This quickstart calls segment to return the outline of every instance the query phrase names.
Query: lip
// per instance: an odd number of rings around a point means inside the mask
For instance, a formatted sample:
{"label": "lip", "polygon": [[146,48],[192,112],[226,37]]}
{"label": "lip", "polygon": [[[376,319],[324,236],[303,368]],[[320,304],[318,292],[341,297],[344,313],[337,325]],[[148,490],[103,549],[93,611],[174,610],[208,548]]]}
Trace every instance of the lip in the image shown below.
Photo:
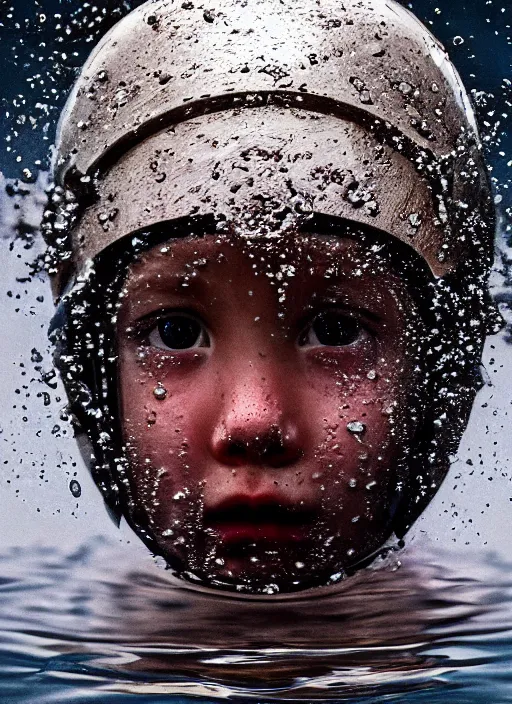
{"label": "lip", "polygon": [[269,542],[278,543],[295,543],[304,540],[314,517],[314,512],[311,507],[300,506],[284,501],[272,495],[264,495],[252,496],[245,495],[231,497],[212,507],[206,507],[204,515],[205,526],[214,530],[225,544]]}

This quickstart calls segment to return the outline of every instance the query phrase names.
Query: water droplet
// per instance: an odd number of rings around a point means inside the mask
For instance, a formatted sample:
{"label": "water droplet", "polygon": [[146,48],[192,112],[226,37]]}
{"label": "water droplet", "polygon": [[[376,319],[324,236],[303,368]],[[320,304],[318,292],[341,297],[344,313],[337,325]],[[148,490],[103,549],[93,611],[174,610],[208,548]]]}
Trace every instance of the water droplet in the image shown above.
{"label": "water droplet", "polygon": [[412,227],[416,229],[420,227],[422,220],[421,221],[421,216],[417,213],[413,213],[409,215],[409,221]]}
{"label": "water droplet", "polygon": [[399,90],[402,94],[407,95],[411,93],[413,89],[413,88],[410,83],[405,82],[401,82],[399,85]]}
{"label": "water droplet", "polygon": [[348,431],[354,434],[359,434],[363,433],[366,429],[366,428],[365,424],[359,421],[352,421],[346,424],[348,425],[346,426]]}
{"label": "water droplet", "polygon": [[458,35],[453,38],[453,44],[456,46],[462,45],[464,42],[464,38]]}
{"label": "water droplet", "polygon": [[332,583],[336,583],[344,579],[344,574],[343,572],[339,572],[334,574],[329,578],[329,582]]}
{"label": "water droplet", "polygon": [[78,481],[74,479],[70,481],[69,488],[72,494],[75,498],[79,498],[81,495],[81,487]]}
{"label": "water droplet", "polygon": [[34,347],[31,351],[31,360],[33,363],[37,363],[37,364],[43,361],[43,358],[39,351],[35,348]]}
{"label": "water droplet", "polygon": [[166,398],[167,394],[167,390],[161,385],[158,386],[154,388],[153,394],[157,400],[163,400]]}

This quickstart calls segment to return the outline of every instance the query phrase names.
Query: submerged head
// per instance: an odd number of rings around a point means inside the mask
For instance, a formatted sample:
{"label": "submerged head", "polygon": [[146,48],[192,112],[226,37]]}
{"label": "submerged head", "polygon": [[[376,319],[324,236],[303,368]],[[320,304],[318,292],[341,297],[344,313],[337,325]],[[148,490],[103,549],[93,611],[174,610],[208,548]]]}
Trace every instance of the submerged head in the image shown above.
{"label": "submerged head", "polygon": [[122,294],[117,326],[122,429],[128,452],[135,522],[149,526],[160,554],[208,581],[269,588],[326,583],[382,545],[389,535],[404,475],[404,450],[419,419],[411,409],[418,378],[418,344],[424,326],[417,306],[388,253],[360,233],[353,240],[341,227],[329,237],[313,232],[295,233],[267,242],[220,236],[189,237],[152,248],[131,267]]}
{"label": "submerged head", "polygon": [[493,215],[474,117],[457,75],[429,33],[400,6],[377,0],[322,6],[303,0],[291,10],[272,0],[259,0],[244,6],[231,2],[216,16],[163,2],[145,4],[117,26],[91,55],[61,121],[56,163],[58,207],[48,231],[53,238],[61,364],[73,411],[92,448],[94,475],[112,511],[123,514],[147,544],[183,575],[209,584],[265,593],[300,589],[334,582],[377,552],[392,534],[402,535],[436,492],[461,437],[478,384],[477,367],[490,314],[485,282],[492,254]]}

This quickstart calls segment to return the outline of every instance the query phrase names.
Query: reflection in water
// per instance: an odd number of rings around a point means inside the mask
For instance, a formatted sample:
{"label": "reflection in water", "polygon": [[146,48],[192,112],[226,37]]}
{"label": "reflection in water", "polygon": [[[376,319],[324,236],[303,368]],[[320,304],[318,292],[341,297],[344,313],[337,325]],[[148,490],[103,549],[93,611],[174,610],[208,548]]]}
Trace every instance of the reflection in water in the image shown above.
{"label": "reflection in water", "polygon": [[168,702],[232,700],[269,701],[432,702],[502,702],[511,701],[512,623],[511,582],[506,565],[481,555],[472,562],[451,556],[436,556],[429,565],[411,566],[411,555],[400,568],[395,555],[389,563],[361,572],[335,589],[286,598],[241,598],[189,588],[152,565],[134,566],[133,558],[121,559],[118,551],[98,540],[67,556],[53,549],[12,551],[3,555],[1,585],[0,689],[3,702]]}

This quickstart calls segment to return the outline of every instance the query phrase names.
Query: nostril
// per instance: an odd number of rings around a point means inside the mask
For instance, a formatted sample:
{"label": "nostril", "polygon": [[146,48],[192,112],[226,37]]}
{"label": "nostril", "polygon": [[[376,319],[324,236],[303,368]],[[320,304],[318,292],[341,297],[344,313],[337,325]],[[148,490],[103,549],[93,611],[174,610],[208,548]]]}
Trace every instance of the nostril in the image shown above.
{"label": "nostril", "polygon": [[228,442],[226,450],[229,457],[233,458],[244,457],[247,453],[247,446],[244,442],[230,439]]}
{"label": "nostril", "polygon": [[298,429],[285,423],[283,428],[280,423],[266,425],[259,419],[251,419],[252,422],[238,424],[228,432],[225,424],[217,427],[212,438],[212,451],[217,460],[223,464],[234,466],[249,465],[261,465],[278,468],[291,464],[298,460],[304,455],[299,438]]}
{"label": "nostril", "polygon": [[265,459],[274,455],[282,455],[285,451],[283,444],[277,441],[271,440],[267,445],[262,448],[261,453],[262,458]]}
{"label": "nostril", "polygon": [[304,454],[302,450],[292,439],[289,435],[285,435],[281,431],[272,434],[266,438],[266,442],[260,447],[260,454],[262,462],[272,467],[279,467],[288,465],[301,458]]}
{"label": "nostril", "polygon": [[281,432],[276,433],[278,434],[269,434],[268,437],[259,439],[260,441],[259,453],[264,460],[268,459],[274,456],[282,456],[286,451]]}

